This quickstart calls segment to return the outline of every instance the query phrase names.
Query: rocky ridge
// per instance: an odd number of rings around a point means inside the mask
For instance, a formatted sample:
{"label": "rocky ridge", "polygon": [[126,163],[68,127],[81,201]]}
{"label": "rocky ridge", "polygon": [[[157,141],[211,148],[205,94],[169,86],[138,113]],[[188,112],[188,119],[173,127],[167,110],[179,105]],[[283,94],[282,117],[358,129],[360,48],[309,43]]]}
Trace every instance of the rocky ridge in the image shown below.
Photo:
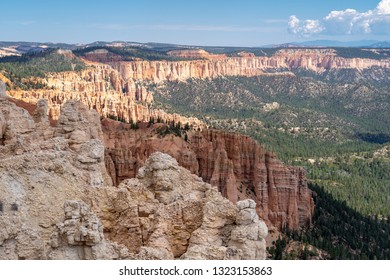
{"label": "rocky ridge", "polygon": [[72,72],[48,73],[46,77],[41,82],[47,85],[47,89],[41,89],[25,91],[19,90],[10,90],[10,96],[28,103],[36,104],[38,100],[45,99],[48,101],[49,113],[49,117],[55,120],[59,118],[61,107],[67,100],[75,99],[79,100],[90,108],[96,110],[102,117],[113,117],[128,122],[148,121],[152,118],[191,124],[197,127],[202,127],[203,123],[196,118],[188,118],[175,114],[169,114],[162,110],[153,108],[147,105],[153,100],[152,95],[142,86],[133,80],[124,80],[119,73],[107,65],[95,63],[89,63],[88,69],[77,72]]}
{"label": "rocky ridge", "polygon": [[153,152],[160,151],[167,153],[176,158],[179,164],[218,188],[222,195],[235,203],[240,200],[253,199],[257,204],[257,213],[265,221],[269,227],[275,227],[280,230],[285,227],[296,230],[311,223],[314,207],[311,191],[308,189],[304,169],[286,166],[279,161],[274,154],[266,151],[251,138],[237,134],[214,130],[192,131],[188,132],[188,142],[174,135],[160,136],[158,131],[162,124],[156,124],[152,127],[138,130],[133,130],[127,125],[107,120],[103,122],[103,127],[106,149],[106,167],[115,185],[119,184],[123,179],[135,177],[139,169]]}
{"label": "rocky ridge", "polygon": [[388,72],[377,69],[390,69],[390,59],[379,60],[362,58],[345,58],[337,56],[333,49],[287,49],[278,51],[272,56],[255,56],[249,53],[241,53],[236,57],[227,57],[223,55],[212,55],[203,50],[173,51],[169,54],[185,59],[191,58],[193,60],[171,61],[151,61],[136,59],[132,61],[121,61],[117,55],[114,60],[112,56],[107,50],[96,50],[84,58],[87,65],[87,69],[77,72],[48,73],[41,82],[46,85],[48,89],[24,91],[13,90],[9,93],[14,97],[30,103],[35,103],[41,98],[48,99],[49,115],[54,119],[58,118],[61,104],[70,99],[79,99],[90,108],[95,110],[105,117],[112,116],[127,122],[147,121],[151,118],[186,123],[190,123],[199,127],[204,125],[196,118],[187,118],[174,114],[168,114],[161,110],[153,109],[150,105],[153,101],[153,94],[146,89],[145,84],[154,83],[160,84],[166,81],[184,81],[188,79],[212,79],[225,76],[244,76],[249,77],[261,75],[285,75],[290,76],[297,71],[309,71],[315,74],[324,74],[326,79],[334,79],[338,77],[337,70],[357,70],[355,80],[378,75],[386,77]]}
{"label": "rocky ridge", "polygon": [[56,126],[50,126],[47,114],[48,107],[46,101],[39,101],[32,115],[3,97],[0,102],[0,259],[170,259],[174,258],[193,259],[265,259],[265,237],[268,229],[255,212],[255,202],[248,200],[240,202],[236,206],[221,196],[217,189],[178,165],[176,160],[165,154],[159,153],[152,154],[143,167],[139,169],[137,178],[123,181],[118,187],[113,187],[104,165],[104,148],[98,114],[75,100],[65,102]]}
{"label": "rocky ridge", "polygon": [[32,117],[26,110],[3,98],[0,102],[0,202],[1,206],[0,217],[0,259],[37,259],[48,258],[50,250],[46,243],[49,239],[56,224],[63,215],[63,203],[70,198],[81,199],[86,199],[88,190],[112,184],[104,165],[104,148],[102,140],[102,132],[99,122],[99,117],[97,113],[89,110],[77,102],[69,102],[64,105],[56,127],[51,127],[47,115],[47,102],[40,100]]}
{"label": "rocky ridge", "polygon": [[177,161],[167,154],[156,152],[147,159],[144,166],[139,170],[136,178],[123,181],[116,190],[109,194],[111,202],[101,215],[103,224],[109,224],[108,238],[126,246],[132,252],[142,259],[170,259],[174,258],[193,259],[265,259],[265,237],[268,231],[265,223],[258,219],[255,209],[255,202],[250,200],[239,202],[236,207],[229,201],[221,196],[217,188],[205,183],[198,177],[178,165]]}
{"label": "rocky ridge", "polygon": [[361,58],[345,58],[337,56],[332,50],[318,50],[302,49],[292,50],[289,49],[276,52],[275,55],[269,57],[263,56],[223,57],[182,61],[138,61],[126,62],[120,61],[106,62],[120,73],[124,80],[145,80],[157,83],[165,81],[184,81],[191,78],[197,79],[214,78],[222,76],[248,76],[246,77],[261,75],[270,70],[289,73],[297,68],[310,70],[316,73],[320,73],[332,69],[354,69],[361,70],[375,67],[386,68],[390,68],[390,59],[384,59],[380,60]]}

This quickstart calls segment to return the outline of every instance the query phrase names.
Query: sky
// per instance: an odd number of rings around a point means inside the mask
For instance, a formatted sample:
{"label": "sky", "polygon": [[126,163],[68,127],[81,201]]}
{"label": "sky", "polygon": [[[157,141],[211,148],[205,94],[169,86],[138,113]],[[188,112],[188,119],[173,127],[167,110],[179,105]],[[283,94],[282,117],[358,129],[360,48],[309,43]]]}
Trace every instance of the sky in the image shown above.
{"label": "sky", "polygon": [[98,41],[154,42],[211,46],[243,46],[252,47],[290,42],[314,40],[334,40],[345,41],[368,40],[390,41],[390,0],[243,0],[237,1],[203,0],[191,1],[161,0],[115,1],[89,0],[45,1],[41,0],[29,1],[2,1],[0,13],[0,41],[17,41],[77,43],[83,44]]}

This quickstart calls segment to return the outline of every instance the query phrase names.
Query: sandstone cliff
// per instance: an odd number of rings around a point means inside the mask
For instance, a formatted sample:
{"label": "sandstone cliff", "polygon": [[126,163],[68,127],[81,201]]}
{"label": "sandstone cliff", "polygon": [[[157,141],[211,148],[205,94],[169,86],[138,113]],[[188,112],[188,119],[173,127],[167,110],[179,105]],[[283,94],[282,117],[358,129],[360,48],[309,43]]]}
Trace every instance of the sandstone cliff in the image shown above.
{"label": "sandstone cliff", "polygon": [[103,225],[108,229],[106,235],[109,239],[125,245],[137,258],[146,259],[170,259],[174,258],[189,259],[265,259],[265,237],[267,233],[267,227],[258,217],[255,211],[255,202],[251,200],[240,201],[236,207],[229,201],[221,196],[217,188],[205,183],[198,177],[178,165],[177,161],[168,155],[157,152],[151,155],[139,170],[136,178],[124,181],[115,189],[108,194],[109,202],[105,207],[98,207]]}
{"label": "sandstone cliff", "polygon": [[67,100],[78,100],[89,107],[88,108],[96,110],[101,117],[113,117],[128,122],[132,121],[137,122],[142,121],[147,122],[152,118],[156,120],[159,119],[167,121],[173,121],[176,123],[180,122],[184,124],[188,123],[196,127],[204,127],[204,124],[199,119],[192,117],[185,117],[175,113],[171,114],[168,113],[163,110],[154,108],[137,102],[132,97],[115,92],[109,93],[105,93],[93,91],[85,91],[81,92],[75,91],[43,90],[38,90],[34,91],[12,91],[11,93],[14,98],[28,103],[35,104],[41,99],[45,99],[48,101],[49,111],[49,117],[55,120],[59,118],[61,107]]}
{"label": "sandstone cliff", "polygon": [[155,153],[145,162],[145,166],[139,169],[136,179],[126,180],[117,187],[113,187],[104,165],[104,148],[98,114],[76,101],[69,101],[62,106],[61,113],[56,126],[50,126],[47,114],[48,104],[43,100],[39,101],[32,114],[1,97],[0,102],[0,259],[170,259],[174,258],[193,259],[264,259],[267,228],[255,213],[256,202],[248,200],[241,202],[236,206],[221,196],[217,189],[178,165],[176,160],[165,154]]}
{"label": "sandstone cliff", "polygon": [[138,169],[142,166],[149,155],[156,151],[162,151],[176,158],[180,164],[213,185],[218,186],[220,192],[226,197],[233,202],[249,198],[257,202],[257,213],[270,226],[274,226],[279,229],[285,227],[296,229],[311,223],[314,206],[310,191],[307,186],[304,170],[300,168],[287,166],[278,161],[274,155],[266,151],[249,137],[215,130],[192,131],[188,133],[188,143],[179,137],[168,135],[162,138],[157,131],[162,124],[156,124],[148,129],[132,130],[126,125],[107,120],[103,124],[106,149],[106,163],[107,169],[116,185],[122,180],[134,177]]}
{"label": "sandstone cliff", "polygon": [[45,99],[48,101],[49,113],[50,118],[57,120],[60,114],[61,106],[68,100],[74,99],[79,100],[90,108],[96,110],[102,117],[116,117],[127,122],[148,121],[152,118],[191,124],[197,127],[202,127],[203,123],[195,118],[188,118],[175,114],[168,114],[165,111],[146,105],[154,100],[150,92],[149,94],[146,89],[134,80],[124,80],[119,73],[107,65],[95,63],[90,63],[86,70],[75,72],[48,73],[45,79],[41,80],[49,89],[41,89],[25,91],[19,90],[11,90],[11,96],[25,102],[35,104],[41,99]]}
{"label": "sandstone cliff", "polygon": [[[69,102],[63,106],[61,115],[58,121],[57,127],[50,127],[47,115],[47,103],[43,101],[38,102],[33,116],[23,109],[8,100],[0,99],[0,230],[0,259],[46,259],[51,252],[51,248],[48,243],[56,225],[63,216],[63,205],[67,199],[86,199],[89,189],[112,185],[104,165],[104,148],[98,114],[88,109],[76,102]],[[79,250],[81,255],[82,247],[74,251]]]}
{"label": "sandstone cliff", "polygon": [[[144,85],[151,83],[161,83],[165,81],[184,81],[191,78],[198,79],[215,78],[223,76],[290,75],[297,70],[308,70],[318,74],[324,73],[328,70],[347,69],[353,69],[361,71],[373,68],[390,69],[390,59],[379,60],[358,58],[345,58],[337,56],[334,50],[328,49],[287,49],[280,50],[270,57],[263,56],[257,57],[252,54],[243,52],[237,57],[228,57],[209,54],[201,50],[175,51],[170,54],[180,57],[187,58],[201,57],[200,59],[179,61],[154,61],[138,60],[127,62],[121,61],[118,57],[114,59],[105,52],[92,52],[85,58],[104,63],[86,62],[88,66],[86,70],[75,72],[47,73],[46,77],[40,82],[46,85],[48,89],[24,91],[12,90],[10,94],[14,97],[30,103],[35,103],[42,98],[48,99],[49,115],[54,119],[58,118],[61,104],[70,99],[79,99],[90,108],[97,110],[101,116],[113,116],[126,121],[147,121],[151,118],[156,118],[184,123],[188,122],[198,126],[202,126],[201,122],[194,118],[185,118],[181,116],[154,109],[149,104],[153,102],[153,96]],[[336,74],[331,72],[327,78],[332,79]],[[381,75],[386,77],[386,72],[373,75]]]}
{"label": "sandstone cliff", "polygon": [[318,50],[302,49],[287,49],[276,52],[273,56],[269,57],[264,56],[256,57],[249,55],[244,55],[241,57],[223,57],[183,61],[140,61],[126,62],[116,61],[107,63],[120,72],[124,80],[145,80],[152,81],[157,83],[165,81],[184,81],[190,78],[214,78],[222,76],[252,76],[261,75],[265,72],[271,70],[278,72],[287,72],[298,68],[305,69],[320,73],[330,69],[354,69],[361,70],[375,67],[390,68],[390,59],[379,60],[360,58],[345,58],[337,56],[333,50],[329,49]]}

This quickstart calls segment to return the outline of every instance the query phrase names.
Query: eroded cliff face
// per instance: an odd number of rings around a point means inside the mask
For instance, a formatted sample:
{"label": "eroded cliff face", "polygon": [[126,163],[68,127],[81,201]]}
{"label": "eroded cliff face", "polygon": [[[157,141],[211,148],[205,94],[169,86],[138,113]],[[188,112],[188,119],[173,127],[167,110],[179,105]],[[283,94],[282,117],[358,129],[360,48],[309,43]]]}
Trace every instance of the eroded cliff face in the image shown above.
{"label": "eroded cliff face", "polygon": [[175,158],[181,165],[196,175],[199,169],[195,153],[191,149],[190,145],[181,138],[170,135],[164,137],[160,136],[158,130],[166,126],[158,123],[148,128],[143,128],[135,130],[130,128],[130,125],[121,123],[107,119],[102,121],[106,150],[106,167],[115,185],[118,185],[122,180],[135,177],[139,168],[144,165],[147,158],[153,153],[157,151],[169,154]]}
{"label": "eroded cliff face", "polygon": [[12,91],[12,97],[27,103],[36,104],[41,99],[46,99],[48,102],[48,111],[51,119],[56,120],[60,117],[61,107],[67,100],[78,100],[89,107],[88,108],[96,110],[101,117],[113,117],[128,122],[147,122],[151,119],[155,120],[160,119],[166,121],[173,121],[176,123],[180,122],[184,124],[188,123],[199,128],[206,126],[199,119],[192,117],[185,117],[175,113],[170,114],[160,109],[156,109],[137,102],[129,96],[114,92],[110,93],[93,92],[80,92],[74,91],[66,92],[54,90],[38,90],[36,91]]}
{"label": "eroded cliff face", "polygon": [[234,202],[244,199],[250,198],[256,201],[258,214],[271,225],[281,229],[285,227],[296,230],[311,223],[314,205],[310,189],[308,189],[304,170],[298,167],[287,166],[280,162],[273,153],[267,151],[261,147],[250,137],[216,130],[206,130],[195,134],[189,139],[199,162],[199,174],[204,180],[220,187],[222,194]]}
{"label": "eroded cliff face", "polygon": [[[55,249],[49,245],[51,235],[55,230],[57,223],[61,221],[64,214],[63,205],[69,199],[87,200],[89,189],[112,185],[111,180],[106,171],[104,163],[104,148],[102,138],[102,132],[99,122],[99,115],[76,102],[69,102],[63,106],[61,115],[55,128],[50,126],[47,114],[47,104],[43,99],[38,103],[32,115],[8,100],[0,98],[0,239],[0,259],[46,259]],[[73,256],[81,256],[91,250],[91,246],[86,247],[82,246],[71,249]]]}
{"label": "eroded cliff face", "polygon": [[[118,57],[113,58],[109,53],[92,52],[84,58],[100,62],[85,61],[88,69],[76,72],[49,73],[40,82],[46,85],[48,89],[24,91],[12,90],[10,94],[14,97],[30,103],[35,103],[41,98],[48,99],[49,115],[54,119],[58,118],[61,104],[70,99],[78,99],[104,117],[111,116],[127,121],[147,121],[151,118],[194,124],[199,127],[203,126],[201,122],[194,118],[185,118],[181,116],[154,109],[150,105],[153,101],[153,95],[146,89],[145,84],[152,83],[161,83],[165,81],[184,81],[191,78],[198,79],[211,79],[223,76],[243,76],[247,77],[261,75],[292,75],[295,70],[307,70],[320,74],[329,70],[333,71],[326,78],[332,79],[338,74],[333,72],[339,69],[353,69],[361,71],[375,67],[379,69],[390,69],[390,59],[381,60],[337,57],[335,51],[330,49],[289,49],[277,51],[272,57],[258,57],[248,53],[240,53],[238,57],[230,57],[209,54],[201,50],[172,52],[172,55],[185,58],[200,57],[200,59],[179,61],[155,61],[137,60],[129,62],[120,61]],[[386,72],[381,71],[372,75],[386,77]]]}
{"label": "eroded cliff face", "polygon": [[71,100],[64,104],[56,126],[50,126],[47,114],[48,106],[44,100],[40,100],[31,113],[5,98],[0,97],[0,259],[171,259],[175,258],[190,259],[265,259],[265,239],[268,227],[255,214],[255,201],[246,200],[235,205],[221,196],[217,189],[178,165],[175,159],[166,154],[154,153],[138,171],[137,178],[123,181],[119,186],[113,186],[105,168],[103,137],[98,114],[77,101]]}
{"label": "eroded cliff face", "polygon": [[129,122],[148,121],[152,118],[156,120],[158,119],[192,124],[197,127],[201,127],[205,125],[196,118],[188,118],[175,114],[169,114],[162,110],[154,108],[148,105],[153,99],[152,95],[142,86],[134,80],[124,80],[118,72],[107,65],[95,63],[90,63],[87,69],[79,72],[71,72],[49,73],[41,82],[47,85],[48,89],[41,89],[25,91],[19,90],[11,90],[10,94],[15,98],[25,102],[35,104],[41,99],[46,99],[48,103],[49,117],[55,120],[59,118],[62,104],[69,100],[79,100],[90,108],[96,110],[102,117],[112,117]]}
{"label": "eroded cliff face", "polygon": [[265,237],[267,233],[267,228],[264,222],[259,219],[255,210],[256,204],[252,199],[239,202],[236,206],[226,199],[222,197],[217,188],[205,183],[201,179],[184,168],[179,166],[176,160],[169,155],[157,152],[152,154],[146,161],[144,166],[138,170],[137,178],[125,180],[115,190],[109,193],[110,204],[105,207],[98,207],[103,225],[108,229],[106,233],[108,238],[126,246],[139,259],[171,259],[175,258],[188,259],[264,259],[266,255],[265,248]]}
{"label": "eroded cliff face", "polygon": [[280,229],[286,227],[293,229],[298,229],[311,223],[314,205],[310,190],[308,189],[304,170],[297,167],[290,167],[283,164],[271,153],[267,152],[249,137],[215,130],[192,131],[188,132],[188,143],[179,137],[168,135],[162,138],[157,131],[162,124],[156,124],[148,129],[132,130],[126,125],[106,120],[103,124],[106,149],[106,163],[107,169],[115,184],[126,178],[134,177],[138,169],[145,161],[149,155],[155,151],[162,151],[176,158],[179,164],[201,177],[207,182],[218,187],[223,196],[234,202],[249,198],[257,202],[257,214],[270,225]]}
{"label": "eroded cliff face", "polygon": [[320,73],[330,69],[354,69],[361,70],[375,67],[390,68],[390,59],[379,60],[360,58],[345,58],[337,56],[334,50],[328,49],[321,50],[317,49],[312,50],[308,49],[289,49],[277,51],[272,57],[256,57],[248,55],[244,55],[240,57],[214,57],[212,56],[202,60],[174,61],[142,61],[124,62],[118,61],[106,62],[119,72],[125,80],[147,80],[157,83],[165,81],[184,81],[190,78],[214,78],[224,76],[248,76],[246,77],[261,75],[270,70],[281,72],[288,72],[299,68],[309,70]]}

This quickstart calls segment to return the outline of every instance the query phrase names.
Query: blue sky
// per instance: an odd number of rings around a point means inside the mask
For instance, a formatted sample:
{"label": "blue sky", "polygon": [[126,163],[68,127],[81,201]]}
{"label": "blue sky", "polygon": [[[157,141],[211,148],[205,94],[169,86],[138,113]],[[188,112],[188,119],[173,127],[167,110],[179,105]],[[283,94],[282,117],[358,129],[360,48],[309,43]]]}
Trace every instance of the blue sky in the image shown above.
{"label": "blue sky", "polygon": [[[268,44],[321,39],[348,41],[367,39],[390,40],[390,0],[322,0],[318,1],[300,0],[261,0],[221,1],[217,0],[177,1],[156,1],[152,0],[126,1],[76,1],[72,0],[62,1],[14,1],[4,1],[1,5],[0,28],[0,41],[26,41],[84,43],[96,41],[112,41],[117,40],[143,42],[156,42],[201,45],[258,46]],[[382,2],[380,9],[377,5]]]}

